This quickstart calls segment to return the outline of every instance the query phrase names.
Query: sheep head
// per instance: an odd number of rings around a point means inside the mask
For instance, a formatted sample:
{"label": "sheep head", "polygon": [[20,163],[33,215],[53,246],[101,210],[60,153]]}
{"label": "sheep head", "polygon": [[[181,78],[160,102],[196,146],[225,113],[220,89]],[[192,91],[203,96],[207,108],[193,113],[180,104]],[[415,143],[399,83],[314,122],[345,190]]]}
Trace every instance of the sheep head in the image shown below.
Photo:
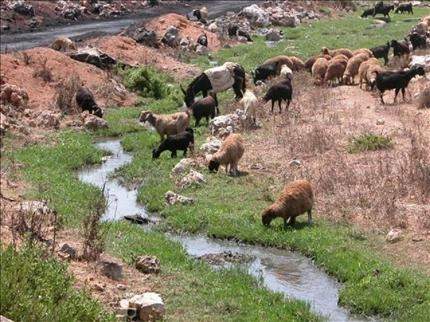
{"label": "sheep head", "polygon": [[267,227],[268,227],[273,219],[277,217],[272,208],[270,207],[263,211],[262,216],[262,224]]}
{"label": "sheep head", "polygon": [[152,158],[154,159],[158,159],[161,153],[160,152],[158,149],[154,148],[152,152]]}
{"label": "sheep head", "polygon": [[220,164],[216,159],[215,161],[212,157],[211,160],[209,162],[208,168],[210,172],[217,172],[219,168]]}
{"label": "sheep head", "polygon": [[139,122],[143,123],[148,122],[152,125],[156,124],[155,123],[155,118],[152,112],[146,111],[142,111],[139,118]]}

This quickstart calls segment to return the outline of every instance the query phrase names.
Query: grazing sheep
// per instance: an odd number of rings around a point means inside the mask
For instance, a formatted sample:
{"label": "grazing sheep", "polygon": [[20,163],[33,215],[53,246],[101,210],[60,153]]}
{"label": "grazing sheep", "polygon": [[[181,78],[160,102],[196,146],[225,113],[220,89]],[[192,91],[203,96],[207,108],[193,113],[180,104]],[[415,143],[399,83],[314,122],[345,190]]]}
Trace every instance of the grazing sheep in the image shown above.
{"label": "grazing sheep", "polygon": [[[303,61],[299,58],[295,56],[289,56],[290,59],[293,65],[292,68],[292,70],[297,71],[301,70],[305,68],[305,65]],[[292,67],[287,66],[290,68]]]}
{"label": "grazing sheep", "polygon": [[297,180],[285,186],[281,194],[275,202],[263,211],[262,216],[262,224],[268,227],[273,219],[280,217],[284,219],[284,228],[288,225],[294,225],[297,216],[307,212],[308,218],[308,225],[312,225],[312,210],[314,201],[313,198],[313,191],[310,182],[306,180]]}
{"label": "grazing sheep", "polygon": [[385,73],[381,73],[377,75],[376,80],[376,86],[380,92],[380,96],[382,104],[385,104],[383,99],[383,95],[386,90],[390,90],[395,89],[394,103],[396,103],[396,99],[399,91],[402,90],[403,101],[405,98],[405,90],[409,83],[411,79],[417,75],[425,76],[424,68],[420,66],[417,67],[414,67],[409,70],[393,72]]}
{"label": "grazing sheep", "polygon": [[422,23],[425,23],[429,29],[430,27],[430,15],[428,16],[427,16],[422,19]]}
{"label": "grazing sheep", "polygon": [[410,51],[408,44],[404,42],[400,42],[396,40],[392,40],[391,43],[391,47],[393,48],[393,52],[394,56],[400,57],[408,55],[409,57]]}
{"label": "grazing sheep", "polygon": [[367,70],[366,75],[366,82],[372,91],[373,91],[376,82],[376,78],[378,75],[379,74],[384,72],[384,68],[382,66],[374,64],[371,64]]}
{"label": "grazing sheep", "polygon": [[195,119],[195,127],[198,127],[201,119],[205,117],[207,124],[209,124],[209,120],[215,117],[219,113],[218,104],[215,94],[210,93],[212,94],[199,100],[193,103],[189,108],[192,112]]}
{"label": "grazing sheep", "polygon": [[346,48],[342,48],[331,50],[325,47],[324,46],[321,50],[323,55],[329,55],[333,57],[338,56],[336,55],[342,54],[349,58],[351,58],[353,55],[352,51]]}
{"label": "grazing sheep", "polygon": [[280,75],[285,78],[292,80],[293,76],[293,71],[286,65],[282,65]]}
{"label": "grazing sheep", "polygon": [[156,129],[157,133],[161,136],[160,137],[162,141],[166,135],[173,135],[178,134],[185,131],[189,127],[190,117],[189,112],[179,112],[171,114],[155,114],[149,111],[142,111],[138,120],[142,123],[148,122],[152,126]]}
{"label": "grazing sheep", "polygon": [[192,148],[194,145],[194,133],[191,128],[187,128],[185,131],[175,135],[170,135],[165,138],[161,143],[158,148],[153,149],[152,154],[153,159],[158,159],[162,152],[167,151],[171,151],[171,157],[174,158],[177,156],[177,150],[183,151],[183,156],[185,157],[188,149],[191,145]]}
{"label": "grazing sheep", "polygon": [[428,86],[419,94],[418,101],[418,108],[430,108],[430,86]]}
{"label": "grazing sheep", "polygon": [[312,67],[312,75],[314,78],[316,83],[322,83],[325,76],[325,74],[327,70],[329,62],[330,61],[324,58],[318,58],[315,62]]}
{"label": "grazing sheep", "polygon": [[208,39],[206,33],[204,33],[200,35],[199,36],[197,40],[197,43],[205,47],[208,47]]}
{"label": "grazing sheep", "polygon": [[404,4],[400,4],[395,10],[395,13],[399,13],[403,14],[404,12],[408,12],[409,14],[413,14],[413,8],[412,3],[402,3]]}
{"label": "grazing sheep", "polygon": [[373,54],[374,57],[379,58],[383,58],[384,60],[384,65],[387,65],[388,61],[388,57],[391,46],[389,42],[387,42],[386,45],[383,45],[371,48],[370,50]]}
{"label": "grazing sheep", "polygon": [[347,63],[346,61],[342,59],[338,59],[334,58],[329,63],[325,74],[324,81],[326,83],[331,82],[331,85],[334,85],[336,81],[340,84],[342,80],[343,75],[346,68]]}
{"label": "grazing sheep", "polygon": [[276,56],[267,60],[261,65],[254,70],[253,74],[254,84],[259,80],[264,81],[271,76],[276,76],[280,74],[281,69],[282,65],[287,65],[291,69],[293,69],[293,63],[288,56],[279,55],[281,56]]}
{"label": "grazing sheep", "polygon": [[394,10],[394,5],[386,5],[382,3],[382,0],[379,4],[379,5],[377,4],[374,9],[373,16],[374,16],[377,14],[381,14],[385,17],[387,16],[389,19],[389,12],[392,10]]}
{"label": "grazing sheep", "polygon": [[373,56],[373,55],[372,51],[366,48],[361,48],[353,51],[353,56],[356,56],[360,54],[364,54],[368,56],[368,58],[374,57]]}
{"label": "grazing sheep", "polygon": [[271,86],[265,95],[262,99],[266,104],[270,99],[271,103],[271,111],[273,114],[274,105],[277,100],[279,107],[279,112],[281,115],[282,109],[281,103],[285,100],[287,104],[286,107],[287,111],[292,99],[293,90],[292,85],[290,79],[285,79]]}
{"label": "grazing sheep", "polygon": [[[423,22],[418,23],[413,29],[412,27],[412,32],[415,32],[419,34],[424,36],[428,36],[428,31],[430,31],[430,27],[427,23],[423,21]],[[428,22],[430,25],[430,20]]]}
{"label": "grazing sheep", "polygon": [[325,58],[327,60],[331,60],[332,57],[329,55],[319,55],[309,58],[305,63],[305,69],[306,69],[310,72],[312,72],[312,67],[317,59],[320,58]]}
{"label": "grazing sheep", "polygon": [[226,173],[229,173],[233,175],[238,175],[238,163],[243,155],[244,151],[243,139],[241,135],[232,133],[224,140],[219,150],[210,158],[208,167],[210,172],[217,171],[221,165],[225,166]]}
{"label": "grazing sheep", "polygon": [[357,76],[358,72],[360,66],[364,61],[368,60],[368,56],[362,53],[352,57],[348,62],[343,78],[345,84],[352,84],[352,85],[356,82],[354,81],[356,74]]}
{"label": "grazing sheep", "polygon": [[372,9],[368,9],[364,10],[364,11],[361,16],[363,18],[373,15],[372,16],[374,15],[374,8],[370,8]]}
{"label": "grazing sheep", "polygon": [[76,94],[75,99],[78,106],[83,111],[87,111],[91,114],[93,114],[101,118],[103,117],[103,113],[102,109],[98,106],[92,93],[87,87],[81,86],[77,90]]}
{"label": "grazing sheep", "polygon": [[362,88],[363,81],[366,81],[366,89],[368,85],[366,79],[367,71],[371,65],[379,65],[379,60],[376,58],[370,58],[370,59],[366,61],[361,64],[358,70],[359,82],[359,87]]}
{"label": "grazing sheep", "polygon": [[244,94],[243,97],[240,102],[244,108],[245,114],[247,118],[253,117],[252,118],[254,125],[256,122],[256,118],[257,108],[259,104],[259,102],[257,98],[253,92],[251,90],[247,89]]}
{"label": "grazing sheep", "polygon": [[66,52],[66,51],[77,50],[77,47],[75,43],[70,39],[66,37],[59,37],[54,40],[55,41],[51,44],[51,48],[57,51]]}
{"label": "grazing sheep", "polygon": [[421,48],[425,49],[427,46],[427,38],[425,35],[421,35],[415,32],[409,35],[409,37],[410,41],[412,45],[413,50],[417,50],[415,49]]}

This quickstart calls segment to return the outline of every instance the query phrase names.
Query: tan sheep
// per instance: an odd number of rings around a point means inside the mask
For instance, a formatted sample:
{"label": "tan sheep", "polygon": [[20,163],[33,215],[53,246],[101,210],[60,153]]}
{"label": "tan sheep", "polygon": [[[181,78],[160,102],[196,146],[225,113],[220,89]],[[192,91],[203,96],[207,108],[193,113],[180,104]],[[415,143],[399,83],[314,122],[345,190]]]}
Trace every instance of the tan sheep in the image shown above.
{"label": "tan sheep", "polygon": [[419,94],[418,101],[418,108],[430,108],[430,86],[428,86]]}
{"label": "tan sheep", "polygon": [[328,66],[329,62],[330,61],[324,58],[318,58],[315,62],[312,67],[312,76],[314,77],[315,81],[315,83],[320,84],[323,82]]}
{"label": "tan sheep", "polygon": [[301,70],[305,68],[305,63],[299,58],[295,56],[289,56],[290,59],[293,64],[293,68],[292,69],[293,71],[297,71]]}
{"label": "tan sheep", "polygon": [[366,75],[366,82],[372,91],[374,87],[376,82],[376,78],[380,73],[384,72],[384,68],[382,66],[375,64],[371,64],[367,70]]}
{"label": "tan sheep", "polygon": [[286,65],[282,65],[280,75],[281,76],[284,78],[286,78],[292,80],[293,78],[293,71]]}
{"label": "tan sheep", "polygon": [[293,63],[290,58],[290,57],[284,55],[280,55],[271,58],[265,61],[262,65],[264,66],[271,65],[275,65],[276,67],[276,74],[279,75],[281,70],[282,65],[286,65],[291,69],[293,69],[294,64]]}
{"label": "tan sheep", "polygon": [[367,82],[366,83],[366,90],[368,85],[366,75],[367,77],[367,72],[368,68],[372,65],[378,65],[380,66],[379,60],[376,58],[371,58],[361,64],[358,71],[359,81],[359,87],[362,88],[363,81]]}
{"label": "tan sheep", "polygon": [[367,55],[362,53],[352,57],[348,62],[343,78],[345,84],[354,84],[355,82],[354,80],[356,75],[358,74],[358,70],[360,66],[364,61],[368,60],[368,56]]}
{"label": "tan sheep", "polygon": [[73,50],[77,50],[76,44],[70,39],[66,37],[59,37],[54,40],[55,41],[51,44],[51,48],[57,51],[65,52]]}
{"label": "tan sheep", "polygon": [[366,48],[361,48],[356,50],[355,50],[352,52],[354,57],[355,56],[356,56],[360,54],[364,54],[368,56],[368,58],[374,57],[373,56],[373,54],[370,50]]}
{"label": "tan sheep", "polygon": [[424,16],[426,17],[422,18],[422,22],[425,23],[430,29],[430,15],[428,16]]}
{"label": "tan sheep", "polygon": [[323,54],[332,56],[333,57],[342,54],[349,58],[350,58],[353,56],[352,51],[346,48],[342,48],[331,50],[325,47],[324,46],[321,50]]}
{"label": "tan sheep", "polygon": [[243,155],[244,151],[243,139],[241,135],[232,133],[224,140],[219,150],[214,154],[210,158],[208,167],[210,171],[218,171],[220,164],[225,166],[226,173],[229,173],[233,175],[238,175],[238,163]]}
{"label": "tan sheep", "polygon": [[163,140],[165,136],[178,134],[185,131],[189,127],[190,121],[190,116],[189,112],[179,112],[171,114],[155,114],[149,111],[142,111],[138,120],[142,123],[148,122],[152,126],[156,129],[162,140]]}
{"label": "tan sheep", "polygon": [[310,71],[312,70],[312,67],[317,59],[320,58],[324,58],[328,60],[331,60],[332,57],[329,55],[317,55],[308,59],[305,63],[305,68]]}
{"label": "tan sheep", "polygon": [[275,202],[263,211],[262,216],[262,222],[264,226],[269,226],[272,220],[278,217],[284,218],[284,228],[288,225],[292,225],[295,223],[296,217],[306,212],[308,216],[308,224],[312,225],[312,210],[314,201],[312,187],[309,181],[305,180],[297,180],[285,186],[281,194]]}
{"label": "tan sheep", "polygon": [[333,58],[329,63],[325,74],[324,81],[324,82],[328,83],[330,81],[333,86],[337,80],[339,84],[340,83],[342,82],[342,78],[345,70],[346,69],[347,61],[346,61],[342,59],[337,59]]}

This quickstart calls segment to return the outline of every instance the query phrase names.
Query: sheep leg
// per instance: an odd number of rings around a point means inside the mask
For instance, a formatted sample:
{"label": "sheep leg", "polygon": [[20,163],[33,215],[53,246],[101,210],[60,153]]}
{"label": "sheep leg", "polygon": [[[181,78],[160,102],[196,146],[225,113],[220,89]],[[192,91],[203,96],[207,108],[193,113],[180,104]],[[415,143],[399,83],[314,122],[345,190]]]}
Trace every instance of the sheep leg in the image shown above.
{"label": "sheep leg", "polygon": [[187,153],[187,148],[183,150],[183,157],[186,157]]}
{"label": "sheep leg", "polygon": [[401,89],[395,89],[395,95],[393,104],[395,104],[397,99],[397,96],[400,90]]}
{"label": "sheep leg", "polygon": [[384,65],[385,67],[388,63],[388,56],[384,56],[383,59],[384,57]]}
{"label": "sheep leg", "polygon": [[383,93],[384,92],[380,91],[380,96],[382,104],[385,104],[383,98]]}
{"label": "sheep leg", "polygon": [[405,98],[405,88],[403,88],[401,89],[402,93],[403,101],[405,102],[406,101]]}
{"label": "sheep leg", "polygon": [[288,226],[289,225],[287,220],[289,220],[284,218],[284,228],[286,229]]}
{"label": "sheep leg", "polygon": [[235,97],[237,100],[243,97],[242,90],[241,92],[243,80],[242,78],[237,78],[234,83],[233,85],[233,89],[235,93]]}
{"label": "sheep leg", "polygon": [[279,114],[283,113],[282,112],[282,108],[281,103],[282,105],[282,100],[278,100],[279,110]]}
{"label": "sheep leg", "polygon": [[287,104],[286,108],[288,111],[289,105],[290,107],[291,100],[287,100]]}
{"label": "sheep leg", "polygon": [[171,154],[171,158],[176,158],[177,156],[177,151],[175,150],[173,150]]}
{"label": "sheep leg", "polygon": [[308,217],[308,225],[312,225],[313,221],[312,223],[312,209],[310,209],[307,211]]}

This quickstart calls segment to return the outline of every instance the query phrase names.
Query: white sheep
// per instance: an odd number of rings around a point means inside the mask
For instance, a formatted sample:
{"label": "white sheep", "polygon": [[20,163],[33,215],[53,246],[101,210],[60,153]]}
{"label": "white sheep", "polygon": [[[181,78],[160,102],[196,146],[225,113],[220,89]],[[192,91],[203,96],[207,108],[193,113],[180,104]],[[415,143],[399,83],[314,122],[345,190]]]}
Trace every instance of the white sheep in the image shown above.
{"label": "white sheep", "polygon": [[243,97],[240,102],[244,108],[245,114],[248,120],[251,116],[254,123],[256,123],[256,120],[257,108],[259,104],[258,98],[256,96],[251,90],[247,89],[244,94]]}

